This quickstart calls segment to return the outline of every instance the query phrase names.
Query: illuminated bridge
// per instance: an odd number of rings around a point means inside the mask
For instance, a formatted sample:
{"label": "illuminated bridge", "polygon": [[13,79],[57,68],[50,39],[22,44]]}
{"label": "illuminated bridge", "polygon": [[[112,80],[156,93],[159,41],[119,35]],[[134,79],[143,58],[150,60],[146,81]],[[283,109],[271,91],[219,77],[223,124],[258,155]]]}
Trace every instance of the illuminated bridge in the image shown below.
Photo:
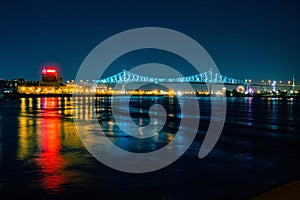
{"label": "illuminated bridge", "polygon": [[195,83],[224,84],[245,84],[245,80],[241,80],[225,76],[215,72],[211,69],[207,71],[202,73],[190,76],[177,78],[157,78],[144,76],[140,75],[124,70],[123,71],[119,73],[106,78],[101,79],[97,81],[98,84],[102,84],[119,83],[123,84],[128,83],[184,83],[186,82],[191,83]]}

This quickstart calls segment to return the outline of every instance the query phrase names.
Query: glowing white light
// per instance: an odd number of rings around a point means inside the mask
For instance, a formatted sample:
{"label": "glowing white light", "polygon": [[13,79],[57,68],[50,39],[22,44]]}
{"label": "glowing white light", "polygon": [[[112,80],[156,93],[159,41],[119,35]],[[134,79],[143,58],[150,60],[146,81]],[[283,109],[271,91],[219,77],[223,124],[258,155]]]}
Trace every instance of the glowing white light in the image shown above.
{"label": "glowing white light", "polygon": [[182,96],[182,92],[180,91],[179,91],[176,93],[179,97]]}

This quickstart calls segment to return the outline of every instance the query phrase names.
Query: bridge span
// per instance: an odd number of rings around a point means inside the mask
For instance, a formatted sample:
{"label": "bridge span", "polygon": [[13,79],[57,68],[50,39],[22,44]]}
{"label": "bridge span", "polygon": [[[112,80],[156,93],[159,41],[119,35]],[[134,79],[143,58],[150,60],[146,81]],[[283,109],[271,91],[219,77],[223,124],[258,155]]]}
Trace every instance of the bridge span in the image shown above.
{"label": "bridge span", "polygon": [[242,80],[225,76],[213,71],[212,69],[208,70],[208,71],[194,75],[185,77],[171,78],[166,78],[150,77],[137,74],[124,70],[119,73],[106,78],[101,79],[97,81],[98,84],[102,84],[119,83],[123,84],[130,83],[156,83],[154,84],[161,83],[201,83],[206,84],[210,83],[225,84],[245,84],[245,80]]}
{"label": "bridge span", "polygon": [[161,83],[166,84],[177,84],[177,86],[181,83],[189,83],[192,85],[205,85],[201,88],[200,86],[194,90],[207,90],[209,94],[215,93],[212,88],[216,86],[224,86],[222,89],[219,87],[218,90],[241,90],[238,92],[244,93],[253,92],[274,92],[283,91],[285,92],[299,90],[299,86],[295,85],[293,80],[293,84],[281,84],[283,83],[276,84],[276,81],[267,83],[268,82],[258,83],[253,83],[250,81],[229,77],[218,73],[210,69],[208,71],[190,76],[173,78],[167,78],[151,77],[138,74],[125,70],[122,71],[114,75],[104,78],[100,79],[95,82],[98,84],[107,84],[105,85],[113,84],[117,84],[122,85],[122,91],[126,92],[125,85],[129,85],[133,83],[137,83],[142,84],[148,83],[157,84]]}

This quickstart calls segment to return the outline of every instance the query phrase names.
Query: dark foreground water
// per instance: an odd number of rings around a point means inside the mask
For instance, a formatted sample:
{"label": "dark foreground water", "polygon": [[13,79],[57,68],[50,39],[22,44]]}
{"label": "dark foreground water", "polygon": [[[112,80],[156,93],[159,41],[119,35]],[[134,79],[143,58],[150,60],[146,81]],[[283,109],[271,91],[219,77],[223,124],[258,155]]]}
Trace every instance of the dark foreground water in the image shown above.
{"label": "dark foreground water", "polygon": [[[104,165],[94,158],[84,147],[79,137],[73,121],[73,116],[84,119],[92,115],[94,108],[82,106],[82,101],[90,101],[85,98],[49,98],[27,98],[15,100],[6,100],[0,101],[0,199],[11,199],[15,197],[26,197],[44,199],[78,199],[94,197],[98,199],[247,199],[267,190],[300,178],[300,99],[256,98],[227,98],[227,119],[221,137],[211,153],[206,158],[198,159],[198,152],[208,125],[210,113],[210,98],[198,98],[201,110],[201,121],[198,133],[192,145],[182,157],[167,167],[151,173],[133,174],[117,171]],[[97,115],[110,138],[116,142],[120,147],[137,152],[148,152],[162,147],[173,139],[180,121],[180,109],[175,99],[153,97],[133,98],[131,102],[131,115],[136,124],[145,125],[150,122],[147,110],[152,103],[160,103],[164,105],[169,113],[163,136],[140,142],[126,136],[115,127],[110,110],[110,97],[99,97],[96,101]],[[76,101],[80,109],[75,114],[72,108],[72,101]],[[212,101],[225,101],[215,97]]]}

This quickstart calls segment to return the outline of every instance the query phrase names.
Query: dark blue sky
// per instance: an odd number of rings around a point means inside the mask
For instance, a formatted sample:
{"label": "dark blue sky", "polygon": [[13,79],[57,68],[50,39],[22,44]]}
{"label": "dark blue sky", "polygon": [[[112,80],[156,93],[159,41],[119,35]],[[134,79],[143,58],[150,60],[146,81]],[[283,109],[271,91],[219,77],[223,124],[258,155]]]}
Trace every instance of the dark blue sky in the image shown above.
{"label": "dark blue sky", "polygon": [[[152,26],[163,27],[173,29],[188,35],[200,43],[212,57],[222,74],[240,79],[249,78],[256,80],[268,79],[288,81],[294,74],[298,83],[300,79],[300,22],[300,3],[296,1],[262,1],[258,0],[224,1],[179,0],[167,1],[94,1],[52,1],[48,0],[34,1],[1,1],[0,11],[0,78],[9,79],[20,77],[31,80],[40,80],[40,68],[47,63],[54,63],[59,67],[64,79],[74,79],[77,71],[83,60],[92,49],[102,41],[115,34],[125,30],[139,27]],[[116,71],[133,62],[126,62],[126,58],[122,66],[115,66]],[[132,56],[127,60],[136,58]]]}

